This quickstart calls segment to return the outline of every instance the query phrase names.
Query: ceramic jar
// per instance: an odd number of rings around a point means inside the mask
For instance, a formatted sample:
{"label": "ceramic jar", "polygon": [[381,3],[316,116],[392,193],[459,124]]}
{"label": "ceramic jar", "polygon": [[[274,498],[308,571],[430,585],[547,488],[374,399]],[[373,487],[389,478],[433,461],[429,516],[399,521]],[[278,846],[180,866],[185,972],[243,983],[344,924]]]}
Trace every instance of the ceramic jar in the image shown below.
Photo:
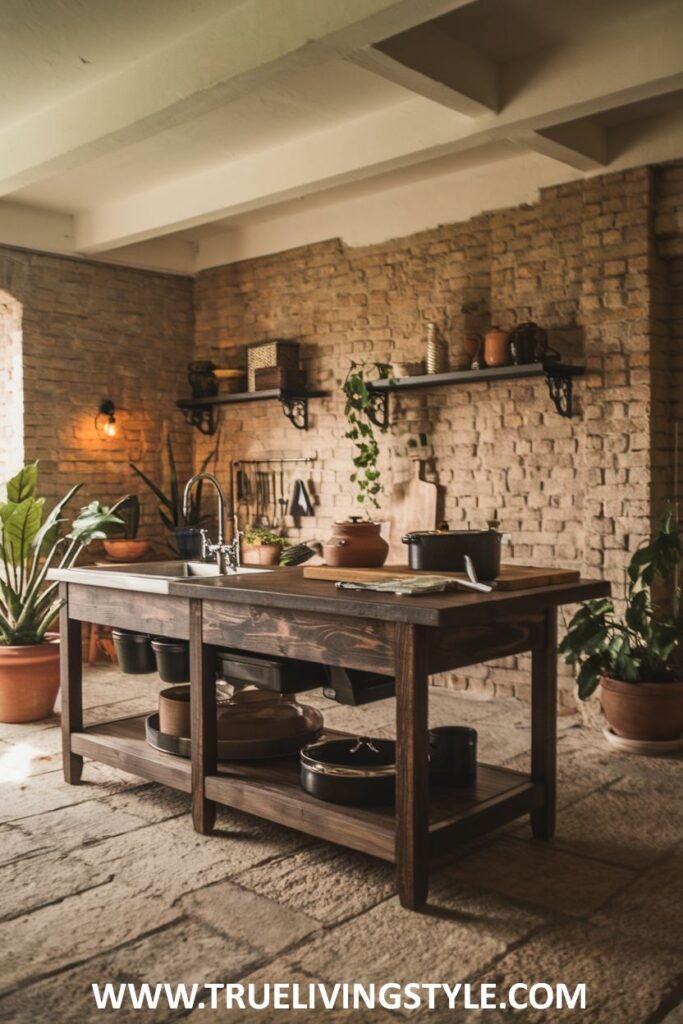
{"label": "ceramic jar", "polygon": [[483,352],[484,354],[484,363],[489,367],[493,367],[507,365],[509,361],[509,349],[508,334],[498,326],[492,326],[485,335]]}
{"label": "ceramic jar", "polygon": [[449,366],[449,357],[448,344],[440,335],[437,326],[434,322],[427,322],[426,364],[427,374],[438,374],[448,372]]}
{"label": "ceramic jar", "polygon": [[332,534],[323,546],[323,553],[327,565],[335,567],[378,567],[384,564],[389,550],[388,544],[380,535],[380,524],[351,517],[348,521],[334,524]]}

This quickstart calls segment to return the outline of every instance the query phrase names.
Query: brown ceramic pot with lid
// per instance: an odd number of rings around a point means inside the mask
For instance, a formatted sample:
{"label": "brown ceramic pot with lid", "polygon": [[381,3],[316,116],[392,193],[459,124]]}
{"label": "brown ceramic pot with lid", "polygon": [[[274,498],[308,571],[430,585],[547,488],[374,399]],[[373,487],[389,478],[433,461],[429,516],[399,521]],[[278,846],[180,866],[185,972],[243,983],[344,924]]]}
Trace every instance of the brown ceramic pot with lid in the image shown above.
{"label": "brown ceramic pot with lid", "polygon": [[492,326],[488,332],[486,332],[484,339],[484,361],[487,367],[492,367],[507,365],[509,361],[509,345],[508,334],[498,326]]}
{"label": "brown ceramic pot with lid", "polygon": [[350,516],[349,520],[333,525],[332,535],[323,546],[323,553],[327,565],[335,567],[378,567],[384,564],[389,550],[388,544],[380,535],[380,524]]}

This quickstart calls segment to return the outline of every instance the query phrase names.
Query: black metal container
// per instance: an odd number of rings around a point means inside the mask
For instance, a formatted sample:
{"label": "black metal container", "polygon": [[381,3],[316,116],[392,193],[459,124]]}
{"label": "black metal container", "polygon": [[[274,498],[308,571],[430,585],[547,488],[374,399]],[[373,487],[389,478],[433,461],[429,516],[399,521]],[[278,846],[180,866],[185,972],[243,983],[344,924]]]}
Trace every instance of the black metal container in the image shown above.
{"label": "black metal container", "polygon": [[202,556],[202,541],[201,530],[196,527],[177,527],[174,532],[179,555],[184,559],[191,560],[199,560]]}
{"label": "black metal container", "polygon": [[189,658],[189,641],[172,639],[161,637],[157,637],[152,640],[151,644],[156,660],[157,671],[162,681],[174,684],[189,682],[190,677]]}
{"label": "black metal container", "polygon": [[232,683],[251,684],[263,689],[285,694],[301,692],[323,686],[326,679],[324,667],[317,663],[275,656],[265,657],[248,654],[241,651],[219,650],[217,656],[220,677]]}
{"label": "black metal container", "polygon": [[472,787],[476,781],[477,732],[474,728],[463,726],[443,726],[429,729],[430,777],[436,784],[455,787]]}
{"label": "black metal container", "polygon": [[304,747],[300,755],[302,788],[311,795],[327,802],[362,805],[391,803],[394,799],[396,774],[395,759],[395,743],[390,740],[348,737],[344,739],[323,741]]}
{"label": "black metal container", "polygon": [[410,568],[416,570],[427,570],[441,572],[465,572],[465,555],[470,557],[479,580],[486,581],[495,579],[500,573],[501,545],[502,535],[495,530],[446,530],[442,531],[419,531],[407,534],[403,539],[403,543],[408,544]]}
{"label": "black metal container", "polygon": [[324,696],[339,703],[356,706],[395,696],[395,678],[359,670],[348,669],[335,666],[325,666],[327,682],[323,689]]}
{"label": "black metal container", "polygon": [[145,674],[154,672],[156,668],[155,658],[152,649],[149,635],[121,629],[113,629],[112,634],[120,669],[125,674]]}

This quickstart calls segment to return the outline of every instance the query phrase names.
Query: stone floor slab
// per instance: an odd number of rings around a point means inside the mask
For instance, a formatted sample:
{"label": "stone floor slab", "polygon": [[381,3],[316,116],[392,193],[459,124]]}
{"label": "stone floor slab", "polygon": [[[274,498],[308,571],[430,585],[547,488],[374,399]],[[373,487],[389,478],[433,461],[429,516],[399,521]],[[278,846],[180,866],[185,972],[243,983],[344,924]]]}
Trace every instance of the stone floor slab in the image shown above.
{"label": "stone floor slab", "polygon": [[638,877],[591,917],[591,923],[605,927],[611,927],[619,933],[628,935],[642,942],[683,952],[683,846],[671,856],[660,861]]}
{"label": "stone floor slab", "polygon": [[[675,848],[683,836],[683,801],[645,799],[643,792],[626,792],[615,783],[576,801],[558,815],[554,846],[594,858],[634,868],[647,867]],[[520,834],[531,836],[530,826],[526,824],[520,830]]]}
{"label": "stone floor slab", "polygon": [[239,884],[286,907],[295,908],[325,925],[336,923],[359,914],[393,895],[395,888],[393,868],[382,861],[326,844],[317,844],[313,847],[296,851],[290,855],[252,868],[237,876]]}
{"label": "stone floor slab", "polygon": [[105,864],[92,865],[73,855],[63,856],[53,851],[15,861],[0,868],[0,921],[20,916],[47,904],[56,903],[67,897],[111,881],[112,873]]}
{"label": "stone floor slab", "polygon": [[508,905],[496,897],[453,884],[451,880],[440,878],[431,890],[428,913],[416,914],[401,907],[396,896],[301,946],[295,955],[285,958],[292,970],[304,970],[331,982],[341,981],[381,984],[389,980],[405,984],[410,981],[437,981],[454,978],[460,979],[485,968],[506,951],[511,943],[518,941],[538,927],[544,919],[520,907]]}
{"label": "stone floor slab", "polygon": [[94,868],[104,862],[118,882],[137,894],[160,898],[170,903],[187,892],[229,877],[257,863],[295,849],[304,839],[296,833],[245,816],[222,811],[217,822],[219,835],[203,836],[194,831],[189,817],[174,818],[157,824],[151,824],[128,834],[114,837],[82,849],[79,856]]}
{"label": "stone floor slab", "polygon": [[163,999],[156,1010],[148,1008],[136,1010],[127,999],[118,1010],[97,1008],[91,986],[96,983],[101,989],[109,981],[118,993],[120,985],[147,983],[152,986],[167,982],[172,985],[201,986],[218,978],[235,976],[247,971],[255,961],[254,951],[236,941],[207,929],[200,923],[183,920],[158,932],[88,960],[84,964],[27,987],[0,1000],[0,1019],[17,1024],[38,1024],[43,1021],[54,1021],[60,1024],[85,1024],[90,1021],[111,1021],[120,1024],[147,1021],[165,1023],[187,1017],[187,1009],[171,1010]]}
{"label": "stone floor slab", "polygon": [[[0,923],[0,948],[4,949],[0,962],[0,994],[30,979],[35,979],[90,959],[105,950],[114,948],[170,923],[178,918],[178,913],[158,898],[133,894],[128,888],[113,882],[69,897],[58,903],[42,907],[24,916]],[[180,957],[178,967],[183,963]]]}
{"label": "stone floor slab", "polygon": [[482,890],[492,890],[511,900],[520,900],[561,914],[580,916],[595,910],[630,882],[635,877],[631,870],[572,855],[545,843],[505,838],[492,842],[482,843],[479,848],[456,861],[446,869],[449,875],[472,886],[481,886]]}
{"label": "stone floor slab", "polygon": [[669,951],[629,941],[623,932],[592,927],[580,921],[568,925],[560,925],[540,931],[528,942],[511,952],[477,981],[496,983],[500,992],[521,981],[531,984],[535,981],[566,984],[571,992],[577,984],[584,983],[587,990],[586,1009],[525,1009],[516,1013],[492,1011],[445,1016],[434,1024],[483,1024],[488,1021],[501,1022],[524,1020],[524,1024],[560,1024],[579,1020],[588,1024],[642,1024],[659,1019],[657,1012],[675,986],[681,959]]}
{"label": "stone floor slab", "polygon": [[234,940],[247,944],[262,956],[271,958],[287,948],[295,945],[320,927],[318,922],[300,911],[266,898],[231,882],[222,882],[185,895],[177,901],[177,905],[190,917],[200,921]]}

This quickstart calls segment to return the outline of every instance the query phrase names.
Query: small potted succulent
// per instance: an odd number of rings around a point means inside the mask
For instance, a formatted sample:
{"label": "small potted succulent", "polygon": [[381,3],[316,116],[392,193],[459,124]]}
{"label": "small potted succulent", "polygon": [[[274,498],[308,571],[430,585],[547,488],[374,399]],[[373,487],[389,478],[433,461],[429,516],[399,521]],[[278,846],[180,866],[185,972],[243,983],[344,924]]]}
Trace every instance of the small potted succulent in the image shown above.
{"label": "small potted succulent", "polygon": [[611,598],[602,598],[587,602],[573,616],[559,650],[570,665],[578,666],[578,695],[585,701],[600,687],[602,707],[612,734],[625,740],[669,743],[683,737],[683,624],[679,570],[683,554],[683,533],[672,511],[668,510],[653,535],[636,550],[629,565],[626,605],[623,616],[617,615]]}
{"label": "small potted succulent", "polygon": [[107,555],[113,561],[126,563],[139,561],[145,557],[150,547],[150,541],[137,536],[139,528],[140,514],[140,502],[138,497],[134,495],[128,495],[117,505],[117,514],[123,522],[121,526],[114,524],[108,527],[108,537],[102,542]]}
{"label": "small potted succulent", "polygon": [[64,532],[63,511],[82,485],[76,485],[44,516],[44,498],[37,498],[38,463],[34,462],[24,468],[6,484],[7,499],[0,503],[0,721],[9,723],[37,721],[46,718],[51,714],[59,687],[59,636],[50,632],[62,603],[58,594],[58,583],[47,581],[49,569],[69,568],[91,541],[104,539],[110,524],[121,522],[116,515],[116,505],[109,509],[94,501],[82,508]]}
{"label": "small potted succulent", "polygon": [[241,546],[241,563],[247,565],[270,566],[278,565],[282,554],[285,538],[265,528],[252,526],[244,531]]}

